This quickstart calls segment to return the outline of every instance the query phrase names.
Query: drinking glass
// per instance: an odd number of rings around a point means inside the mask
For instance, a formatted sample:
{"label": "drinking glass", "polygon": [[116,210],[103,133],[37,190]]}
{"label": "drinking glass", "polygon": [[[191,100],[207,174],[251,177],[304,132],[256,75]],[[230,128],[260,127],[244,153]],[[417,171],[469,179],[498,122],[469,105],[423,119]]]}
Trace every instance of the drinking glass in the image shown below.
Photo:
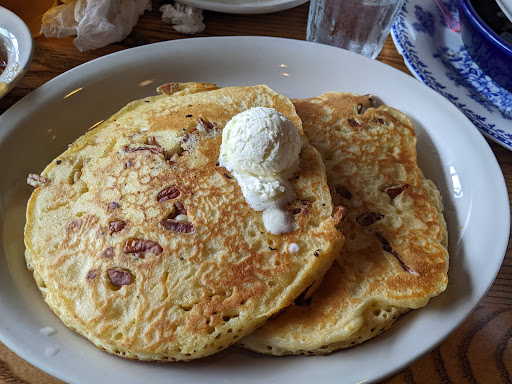
{"label": "drinking glass", "polygon": [[363,55],[375,59],[381,50],[397,15],[405,0],[311,0],[309,11],[307,31],[307,40],[314,42],[331,45],[346,49]]}

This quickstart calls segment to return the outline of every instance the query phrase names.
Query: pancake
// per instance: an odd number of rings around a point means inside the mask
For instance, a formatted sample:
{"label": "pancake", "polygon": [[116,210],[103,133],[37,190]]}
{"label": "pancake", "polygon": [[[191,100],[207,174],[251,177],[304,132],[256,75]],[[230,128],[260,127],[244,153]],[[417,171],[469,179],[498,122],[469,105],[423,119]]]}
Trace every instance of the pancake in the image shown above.
{"label": "pancake", "polygon": [[316,291],[309,298],[302,297],[261,328],[241,341],[240,345],[257,352],[276,355],[311,354],[320,355],[359,344],[388,329],[399,316],[411,309],[420,308],[446,288],[448,263],[446,224],[442,215],[441,196],[435,185],[424,177],[417,164],[416,139],[413,123],[402,113],[385,105],[373,109],[371,95],[360,96],[343,93],[329,93],[310,99],[293,101],[303,122],[303,128],[310,141],[319,151],[326,165],[328,181],[334,204],[343,218],[340,229],[346,238],[342,251]]}
{"label": "pancake", "polygon": [[[39,175],[29,175],[29,182],[36,187],[28,203],[25,233],[26,259],[46,302],[65,324],[107,352],[131,359],[167,361],[196,359],[220,351],[259,327],[273,314],[292,303],[295,298],[328,270],[342,246],[343,237],[337,229],[324,166],[318,152],[308,144],[292,102],[265,86],[216,88],[213,84],[184,84],[170,83],[159,88],[161,95],[132,102],[101,125],[80,137]],[[289,233],[274,236],[265,230],[261,214],[248,206],[234,177],[217,164],[223,127],[235,114],[255,106],[272,107],[290,118],[305,141],[300,154],[301,168],[290,181],[298,198],[288,206],[295,214],[295,229]]]}

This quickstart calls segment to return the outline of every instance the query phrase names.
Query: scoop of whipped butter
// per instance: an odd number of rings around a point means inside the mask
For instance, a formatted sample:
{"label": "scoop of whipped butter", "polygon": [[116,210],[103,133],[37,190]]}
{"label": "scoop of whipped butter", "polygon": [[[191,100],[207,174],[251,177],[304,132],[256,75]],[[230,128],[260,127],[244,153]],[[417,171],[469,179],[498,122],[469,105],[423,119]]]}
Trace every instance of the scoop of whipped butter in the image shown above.
{"label": "scoop of whipped butter", "polygon": [[248,204],[256,211],[263,211],[263,221],[266,229],[273,234],[287,233],[293,230],[294,224],[291,215],[283,209],[285,204],[295,199],[296,195],[291,186],[289,180],[299,168],[299,155],[303,142],[294,125],[287,117],[272,108],[256,107],[240,113],[232,118],[226,125],[222,133],[222,143],[220,149],[219,164],[229,170],[236,179]]}

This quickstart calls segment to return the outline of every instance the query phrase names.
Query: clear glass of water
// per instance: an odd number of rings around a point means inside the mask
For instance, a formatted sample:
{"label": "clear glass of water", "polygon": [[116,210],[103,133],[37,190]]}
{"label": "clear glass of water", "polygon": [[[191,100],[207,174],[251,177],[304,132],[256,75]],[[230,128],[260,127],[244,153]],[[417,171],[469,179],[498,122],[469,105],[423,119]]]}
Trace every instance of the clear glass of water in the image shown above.
{"label": "clear glass of water", "polygon": [[310,4],[307,31],[307,41],[331,45],[352,51],[374,59],[378,56],[388,35],[394,21],[405,0],[311,0]]}

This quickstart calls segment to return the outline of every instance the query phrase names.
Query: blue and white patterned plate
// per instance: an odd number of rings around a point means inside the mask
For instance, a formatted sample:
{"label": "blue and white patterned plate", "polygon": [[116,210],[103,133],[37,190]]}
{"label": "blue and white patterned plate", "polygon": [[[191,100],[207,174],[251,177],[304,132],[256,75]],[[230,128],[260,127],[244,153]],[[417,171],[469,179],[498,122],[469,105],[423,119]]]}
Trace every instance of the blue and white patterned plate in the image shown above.
{"label": "blue and white patterned plate", "polygon": [[[406,0],[392,28],[392,38],[399,52],[403,56],[407,66],[415,77],[448,99],[464,113],[485,136],[512,151],[512,94],[495,83],[475,64],[462,42],[460,33],[454,32],[448,27],[442,15],[433,1],[415,0]],[[444,0],[445,4],[458,21],[458,0]]]}

